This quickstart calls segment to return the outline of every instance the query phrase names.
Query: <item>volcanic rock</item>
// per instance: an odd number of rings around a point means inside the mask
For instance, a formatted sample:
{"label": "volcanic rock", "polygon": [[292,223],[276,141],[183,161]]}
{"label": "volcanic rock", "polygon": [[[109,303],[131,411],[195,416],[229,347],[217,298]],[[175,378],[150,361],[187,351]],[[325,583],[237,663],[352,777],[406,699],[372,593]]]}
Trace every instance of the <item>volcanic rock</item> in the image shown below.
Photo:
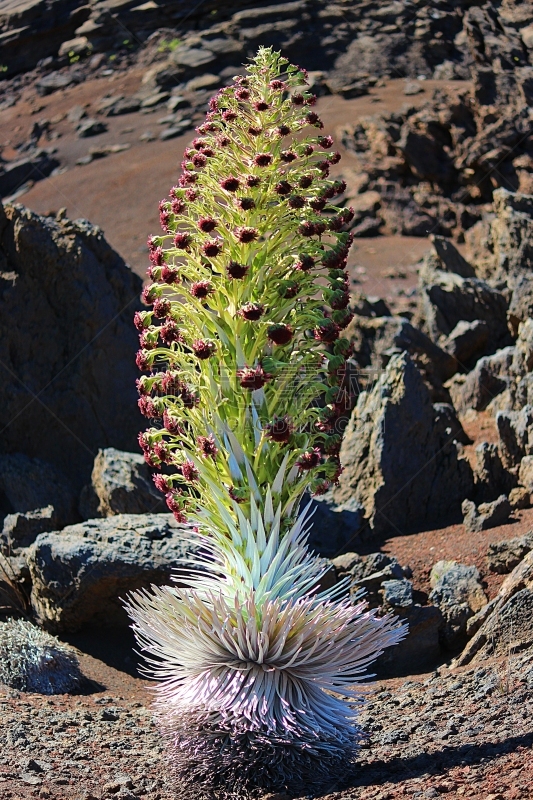
{"label": "volcanic rock", "polygon": [[[77,491],[89,480],[95,454],[99,447],[115,446],[124,450],[134,450],[142,419],[136,408],[135,380],[138,375],[134,361],[138,341],[131,317],[139,305],[141,282],[105,240],[100,229],[83,220],[71,221],[60,215],[56,218],[42,217],[16,204],[0,211],[0,358],[3,368],[0,390],[0,421],[3,451],[20,452],[31,458],[43,457],[68,477]],[[32,508],[55,504],[51,496],[46,496]]]}
{"label": "volcanic rock", "polygon": [[533,548],[533,531],[531,531],[522,536],[489,544],[487,551],[487,563],[490,571],[499,574],[508,574],[514,569]]}
{"label": "volcanic rock", "polygon": [[428,599],[441,610],[444,620],[444,625],[441,632],[443,645],[450,649],[464,643],[467,629],[467,620],[483,608],[486,604],[487,600],[481,584],[480,574],[476,567],[458,563],[454,561],[440,561],[433,566],[430,576],[430,582],[432,589]]}
{"label": "volcanic rock", "polygon": [[406,353],[392,357],[384,373],[374,388],[360,395],[345,434],[340,455],[344,470],[333,493],[334,500],[340,504],[352,499],[360,503],[374,533],[406,532],[425,526],[434,526],[460,517],[461,500],[473,489],[472,471],[460,452],[452,435],[447,435],[435,424],[436,412],[432,405],[430,395],[418,370]]}
{"label": "volcanic rock", "polygon": [[508,498],[502,494],[495,501],[482,503],[477,506],[473,501],[466,499],[462,503],[463,517],[463,521],[466,531],[471,532],[477,532],[490,529],[505,524],[513,510]]}
{"label": "volcanic rock", "polygon": [[190,540],[190,529],[178,524],[170,514],[124,514],[101,520],[92,520],[68,527],[60,532],[42,533],[29,549],[27,557],[32,581],[31,602],[36,618],[43,627],[55,632],[77,630],[87,624],[109,627],[127,624],[127,616],[121,604],[129,591],[169,583],[173,569],[195,549]]}
{"label": "volcanic rock", "polygon": [[462,374],[454,376],[446,385],[452,399],[454,406],[459,413],[464,413],[470,408],[479,411],[485,410],[494,399],[510,386],[511,380],[511,367],[515,351],[514,347],[508,346],[491,355],[480,358],[474,368],[466,375]]}

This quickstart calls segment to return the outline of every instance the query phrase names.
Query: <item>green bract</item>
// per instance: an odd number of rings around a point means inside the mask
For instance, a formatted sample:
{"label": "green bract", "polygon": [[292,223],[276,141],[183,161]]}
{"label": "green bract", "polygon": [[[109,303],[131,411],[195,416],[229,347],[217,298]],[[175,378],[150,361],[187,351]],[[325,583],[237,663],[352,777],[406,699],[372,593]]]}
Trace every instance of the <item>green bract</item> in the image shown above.
{"label": "green bract", "polygon": [[283,519],[291,520],[305,487],[324,492],[340,473],[338,454],[340,439],[333,429],[342,405],[342,383],[348,343],[339,333],[349,321],[347,279],[343,269],[352,237],[341,230],[352,214],[331,204],[331,199],[344,191],[344,183],[328,179],[329,165],[338,161],[331,138],[321,135],[322,123],[312,108],[316,97],[300,88],[306,75],[270,49],[262,49],[243,78],[218,93],[193,145],[186,150],[182,178],[159,207],[164,234],[149,238],[152,283],[143,294],[153,309],[136,317],[142,336],[138,364],[151,373],[139,380],[142,412],[161,421],[140,438],[150,464],[168,464],[167,477],[158,481],[178,519],[206,517],[216,525],[224,525],[213,491],[234,514],[237,502],[246,515],[252,493],[262,514],[268,485],[272,487],[274,505],[281,502]]}

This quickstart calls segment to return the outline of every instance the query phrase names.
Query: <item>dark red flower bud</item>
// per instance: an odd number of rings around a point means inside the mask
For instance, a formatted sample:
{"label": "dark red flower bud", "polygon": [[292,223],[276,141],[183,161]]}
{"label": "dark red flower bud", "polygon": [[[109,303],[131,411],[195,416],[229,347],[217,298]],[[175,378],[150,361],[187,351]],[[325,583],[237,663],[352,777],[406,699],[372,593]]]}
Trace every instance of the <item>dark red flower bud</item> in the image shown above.
{"label": "dark red flower bud", "polygon": [[188,188],[190,189],[187,189],[185,195],[187,199],[188,200],[192,202],[193,201],[197,199],[198,195],[199,194],[197,190],[192,188]]}
{"label": "dark red flower bud", "polygon": [[290,299],[296,297],[299,290],[299,286],[297,282],[292,281],[288,281],[282,288],[281,296],[286,299]]}
{"label": "dark red flower bud", "polygon": [[260,319],[264,312],[264,308],[263,304],[250,302],[242,306],[238,313],[241,316],[245,319],[249,321],[256,321]]}
{"label": "dark red flower bud", "polygon": [[171,492],[172,484],[168,477],[163,475],[159,473],[154,475],[152,479],[157,489],[164,494]]}
{"label": "dark red flower bud", "polygon": [[245,243],[249,243],[253,241],[257,238],[258,234],[257,229],[250,227],[241,226],[234,231],[235,236],[240,242]]}
{"label": "dark red flower bud", "polygon": [[305,175],[300,178],[299,183],[299,187],[304,189],[309,188],[312,184],[313,180],[312,176],[308,175]]}
{"label": "dark red flower bud", "polygon": [[177,215],[184,212],[186,206],[184,202],[181,198],[176,198],[171,201],[171,208],[173,213]]}
{"label": "dark red flower bud", "polygon": [[214,291],[212,284],[208,280],[204,280],[197,282],[193,283],[190,288],[190,292],[193,297],[200,298],[204,298]]}
{"label": "dark red flower bud", "polygon": [[325,149],[329,149],[333,144],[333,140],[331,136],[323,136],[325,137],[320,137],[318,141],[319,141],[320,146]]}
{"label": "dark red flower bud", "polygon": [[295,264],[295,268],[301,271],[307,271],[311,269],[315,266],[315,262],[314,258],[307,254],[299,255],[299,261]]}
{"label": "dark red flower bud", "polygon": [[145,312],[135,312],[134,317],[134,325],[137,330],[141,331],[145,329],[150,323],[150,317],[149,313]]}
{"label": "dark red flower bud", "polygon": [[215,239],[211,239],[205,242],[202,246],[202,250],[205,255],[210,258],[216,257],[223,250],[222,244],[222,240],[219,236]]}
{"label": "dark red flower bud", "polygon": [[136,355],[136,364],[139,370],[144,371],[150,371],[150,365],[148,361],[147,357],[143,350],[139,350]]}
{"label": "dark red flower bud", "polygon": [[208,106],[211,112],[215,112],[218,111],[218,97],[214,96],[215,97],[211,97],[209,101]]}
{"label": "dark red flower bud", "polygon": [[248,367],[237,370],[237,375],[241,387],[252,390],[257,390],[263,387],[270,377],[259,364],[257,367],[253,368]]}
{"label": "dark red flower bud", "polygon": [[309,204],[312,209],[316,211],[320,211],[324,208],[326,204],[326,200],[322,197],[318,197],[311,201],[310,202]]}
{"label": "dark red flower bud", "polygon": [[160,441],[155,443],[153,449],[158,459],[163,463],[172,463],[172,453],[168,445],[165,441]]}
{"label": "dark red flower bud", "polygon": [[251,198],[239,198],[237,201],[237,205],[243,210],[250,210],[256,207],[255,201]]}
{"label": "dark red flower bud", "polygon": [[286,163],[290,163],[293,161],[297,158],[297,154],[295,152],[291,151],[282,151],[280,154],[280,160]]}
{"label": "dark red flower bud", "polygon": [[283,417],[275,417],[273,421],[265,425],[265,434],[267,438],[275,442],[282,443],[288,442],[294,429],[294,427],[289,417],[286,415]]}
{"label": "dark red flower bud", "polygon": [[171,267],[165,264],[161,271],[161,280],[165,283],[171,285],[179,282],[179,275],[178,270]]}
{"label": "dark red flower bud", "polygon": [[218,452],[218,448],[216,446],[214,437],[211,433],[209,436],[197,436],[197,442],[199,447],[202,453],[205,457],[211,457],[215,459]]}
{"label": "dark red flower bud", "polygon": [[243,101],[248,100],[250,96],[250,92],[245,88],[240,88],[235,91],[234,97],[239,101]]}
{"label": "dark red flower bud", "polygon": [[315,105],[317,100],[317,96],[314,94],[307,94],[305,98],[305,104],[309,106],[313,106]]}
{"label": "dark red flower bud", "polygon": [[216,345],[214,342],[206,340],[195,340],[192,345],[192,349],[197,358],[204,360],[210,358],[216,351]]}
{"label": "dark red flower bud", "polygon": [[159,246],[150,251],[149,255],[149,259],[151,263],[155,266],[162,266],[163,262],[163,249]]}
{"label": "dark red flower bud", "polygon": [[274,79],[268,84],[270,89],[275,90],[283,90],[285,87],[285,83],[282,81],[278,79]]}
{"label": "dark red flower bud", "polygon": [[259,166],[268,166],[272,162],[272,158],[271,154],[267,153],[261,153],[256,155],[254,159],[254,163]]}
{"label": "dark red flower bud", "polygon": [[171,414],[166,410],[163,413],[163,423],[166,430],[169,433],[173,435],[183,435],[184,431],[179,419],[179,418]]}
{"label": "dark red flower bud", "polygon": [[302,94],[300,93],[296,93],[291,96],[291,101],[294,105],[299,106],[304,104],[304,98]]}
{"label": "dark red flower bud", "polygon": [[316,327],[313,332],[315,339],[327,343],[331,343],[335,341],[339,338],[340,327],[330,320],[326,320],[323,324]]}
{"label": "dark red flower bud", "polygon": [[199,168],[200,167],[204,167],[207,162],[207,157],[205,153],[206,152],[199,152],[192,157],[192,161],[195,167]]}
{"label": "dark red flower bud", "polygon": [[161,462],[156,458],[155,454],[150,451],[145,451],[143,455],[144,455],[144,459],[146,464],[150,467],[154,468],[155,467],[159,467]]}
{"label": "dark red flower bud", "polygon": [[248,129],[248,133],[253,136],[258,136],[262,133],[262,129],[258,127],[254,126],[250,126]]}
{"label": "dark red flower bud", "polygon": [[178,373],[169,371],[170,372],[165,373],[161,382],[162,390],[168,395],[179,396],[183,388],[184,384],[180,379]]}
{"label": "dark red flower bud", "polygon": [[286,181],[280,181],[274,188],[275,192],[280,195],[285,195],[289,194],[292,190],[292,186]]}
{"label": "dark red flower bud", "polygon": [[298,228],[298,233],[303,236],[310,237],[314,235],[316,231],[315,226],[312,222],[306,221],[301,224]]}
{"label": "dark red flower bud", "polygon": [[195,465],[191,460],[187,459],[186,461],[182,463],[180,468],[183,476],[188,482],[193,482],[198,480],[200,474],[198,469]]}
{"label": "dark red flower bud", "polygon": [[342,194],[346,191],[347,185],[346,186],[346,181],[343,180],[339,180],[334,182],[334,194],[338,195]]}
{"label": "dark red flower bud", "polygon": [[140,432],[137,437],[139,445],[144,452],[148,451],[150,446],[148,442],[147,437],[145,432]]}
{"label": "dark red flower bud", "polygon": [[207,140],[202,138],[195,138],[192,143],[192,147],[198,150],[202,149],[207,143]]}
{"label": "dark red flower bud", "polygon": [[170,313],[171,309],[171,304],[169,300],[160,298],[154,302],[153,308],[154,314],[157,318],[162,319],[166,317]]}
{"label": "dark red flower bud", "polygon": [[283,137],[288,135],[291,133],[291,129],[289,126],[285,125],[281,125],[276,129],[276,134],[277,132],[278,136]]}
{"label": "dark red flower bud", "polygon": [[211,218],[200,218],[198,222],[198,226],[203,233],[208,233],[214,230],[217,226],[217,221]]}
{"label": "dark red flower bud", "polygon": [[235,261],[230,261],[226,268],[228,276],[233,279],[240,279],[244,278],[250,268]]}
{"label": "dark red flower bud", "polygon": [[220,181],[220,185],[224,190],[228,191],[233,192],[237,191],[240,185],[239,179],[235,177],[229,177]]}
{"label": "dark red flower bud", "polygon": [[184,500],[180,492],[171,492],[166,495],[166,503],[169,509],[173,514],[176,520],[180,523],[186,523],[187,518],[183,511]]}
{"label": "dark red flower bud", "polygon": [[143,350],[151,350],[157,348],[157,339],[154,340],[153,335],[151,338],[149,333],[154,331],[153,328],[151,332],[149,328],[148,330],[142,332],[139,337],[139,341],[140,345]]}
{"label": "dark red flower bud", "polygon": [[201,152],[206,156],[206,158],[212,157],[215,155],[215,151],[210,147],[203,147]]}
{"label": "dark red flower bud", "polygon": [[155,284],[151,284],[143,288],[141,295],[142,301],[148,305],[152,305],[154,301],[157,297],[157,287]]}
{"label": "dark red flower bud", "polygon": [[337,164],[341,159],[341,155],[337,150],[335,153],[329,154],[327,156],[327,161],[331,164]]}
{"label": "dark red flower bud", "polygon": [[168,321],[160,330],[160,336],[163,342],[167,345],[169,345],[175,342],[183,342],[183,338],[179,328],[177,324],[173,321]]}
{"label": "dark red flower bud", "polygon": [[179,249],[188,250],[190,246],[191,240],[191,236],[187,233],[179,231],[181,232],[177,232],[174,238],[174,245]]}
{"label": "dark red flower bud", "polygon": [[347,307],[349,303],[350,297],[349,292],[339,290],[333,292],[329,299],[330,304],[332,309],[337,310],[341,310]]}
{"label": "dark red flower bud", "polygon": [[146,396],[141,396],[138,401],[138,406],[141,413],[144,416],[148,418],[156,418],[161,415],[157,412],[152,399]]}
{"label": "dark red flower bud", "polygon": [[305,206],[306,203],[305,198],[299,195],[293,195],[289,197],[288,202],[289,206],[294,209],[299,209]]}
{"label": "dark red flower bud", "polygon": [[319,449],[315,447],[303,453],[299,458],[296,463],[300,470],[305,471],[311,470],[319,464],[321,460],[321,453]]}
{"label": "dark red flower bud", "polygon": [[226,122],[230,122],[234,121],[237,117],[237,113],[231,110],[227,110],[222,113],[222,117]]}
{"label": "dark red flower bud", "polygon": [[314,226],[315,230],[315,234],[320,235],[322,235],[326,230],[326,223],[322,222],[318,221],[320,222],[316,222]]}
{"label": "dark red flower bud", "polygon": [[265,111],[269,108],[269,104],[264,101],[257,101],[253,103],[253,107],[258,111],[261,112]]}
{"label": "dark red flower bud", "polygon": [[[222,134],[216,137],[216,143],[218,147],[225,147],[229,145],[231,141],[228,137]],[[205,148],[204,151],[205,153]]]}
{"label": "dark red flower bud", "polygon": [[184,187],[188,185],[193,184],[197,181],[197,174],[186,170],[180,177],[178,182],[181,187]]}
{"label": "dark red flower bud", "polygon": [[325,175],[329,174],[330,165],[328,161],[324,160],[324,161],[320,162],[316,165],[318,169],[322,171]]}
{"label": "dark red flower bud", "polygon": [[261,182],[261,178],[257,176],[249,175],[248,175],[246,179],[246,184],[249,188],[253,188],[259,186]]}
{"label": "dark red flower bud", "polygon": [[309,144],[306,144],[302,149],[302,154],[305,156],[309,156],[313,155],[314,149],[313,145]]}
{"label": "dark red flower bud", "polygon": [[293,331],[292,327],[286,324],[280,323],[278,324],[273,324],[267,328],[267,336],[275,345],[285,345],[289,343],[293,336]]}

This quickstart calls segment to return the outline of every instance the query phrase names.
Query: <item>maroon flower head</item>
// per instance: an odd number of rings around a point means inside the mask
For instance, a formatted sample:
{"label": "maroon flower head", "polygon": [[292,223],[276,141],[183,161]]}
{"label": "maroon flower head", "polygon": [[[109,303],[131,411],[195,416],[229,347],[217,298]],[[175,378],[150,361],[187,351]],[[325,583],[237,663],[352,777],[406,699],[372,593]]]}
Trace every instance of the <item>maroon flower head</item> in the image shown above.
{"label": "maroon flower head", "polygon": [[261,101],[257,101],[253,103],[253,105],[254,109],[260,112],[262,112],[268,110],[269,106],[269,104],[262,100]]}
{"label": "maroon flower head", "polygon": [[319,143],[322,148],[327,149],[331,148],[333,144],[333,140],[331,136],[326,136],[318,138]]}
{"label": "maroon flower head", "polygon": [[138,406],[140,411],[142,415],[148,418],[156,418],[160,416],[156,410],[152,399],[146,396],[141,396],[138,401]]}
{"label": "maroon flower head", "polygon": [[212,157],[215,155],[215,151],[210,147],[204,147],[201,152],[207,157],[207,158]]}
{"label": "maroon flower head", "polygon": [[249,321],[256,321],[260,319],[264,312],[264,308],[263,304],[250,302],[242,306],[238,313],[241,316],[245,319]]}
{"label": "maroon flower head", "polygon": [[318,212],[322,210],[325,206],[326,204],[326,200],[322,197],[318,197],[311,201],[309,204],[312,209]]}
{"label": "maroon flower head", "polygon": [[227,110],[222,113],[222,117],[226,122],[230,122],[234,121],[237,117],[237,113],[231,110]]}
{"label": "maroon flower head", "polygon": [[149,442],[148,442],[146,433],[144,432],[140,432],[137,437],[139,445],[144,452],[148,451],[150,448]]}
{"label": "maroon flower head", "polygon": [[285,195],[289,194],[292,190],[292,186],[286,181],[280,181],[274,188],[275,192],[280,195]]}
{"label": "maroon flower head", "polygon": [[314,496],[318,496],[326,494],[330,489],[332,484],[327,480],[322,480],[312,484],[311,489],[311,494]]}
{"label": "maroon flower head", "polygon": [[181,472],[186,481],[192,482],[197,481],[199,477],[199,471],[192,460],[186,459],[181,465]]}
{"label": "maroon flower head", "polygon": [[262,129],[256,126],[250,126],[248,129],[248,133],[253,136],[258,136],[262,133]]}
{"label": "maroon flower head", "polygon": [[295,209],[299,209],[304,207],[306,203],[305,198],[299,195],[293,195],[288,198],[288,203],[291,208]]}
{"label": "maroon flower head", "polygon": [[193,283],[190,288],[190,292],[192,296],[200,299],[206,297],[214,291],[213,286],[208,280],[204,280]]}
{"label": "maroon flower head", "polygon": [[181,187],[184,187],[193,184],[197,181],[197,174],[186,169],[180,177],[178,182]]}
{"label": "maroon flower head", "polygon": [[188,233],[179,231],[181,232],[177,232],[174,238],[174,243],[175,247],[179,249],[188,250],[190,246],[191,241],[191,237]]}
{"label": "maroon flower head", "polygon": [[206,457],[211,457],[215,459],[218,452],[218,448],[216,446],[214,437],[211,433],[209,436],[197,436],[197,442],[203,456]]}
{"label": "maroon flower head", "polygon": [[168,225],[170,221],[170,212],[168,206],[170,205],[167,200],[161,200],[159,204],[159,212],[160,224],[164,232],[168,231]]}
{"label": "maroon flower head", "polygon": [[341,310],[347,307],[349,303],[350,297],[349,292],[339,290],[334,292],[330,297],[329,301],[332,309],[337,310]]}
{"label": "maroon flower head", "polygon": [[207,144],[207,140],[202,138],[195,138],[192,143],[192,147],[196,149],[196,150],[200,150]]}
{"label": "maroon flower head", "polygon": [[169,433],[173,435],[183,435],[184,431],[179,419],[179,418],[173,415],[166,410],[165,410],[163,414],[163,423],[166,430]]}
{"label": "maroon flower head", "polygon": [[134,317],[134,325],[138,331],[144,330],[150,323],[150,312],[135,312]]}
{"label": "maroon flower head", "polygon": [[308,123],[312,125],[316,125],[319,123],[321,124],[320,118],[316,112],[308,112],[305,118]]}
{"label": "maroon flower head", "polygon": [[295,265],[295,268],[301,271],[307,271],[311,269],[315,266],[315,262],[314,258],[306,254],[301,254],[298,261]]}
{"label": "maroon flower head", "polygon": [[227,273],[230,278],[235,279],[240,279],[244,278],[250,268],[246,265],[243,265],[238,262],[234,261],[230,261],[226,268]]}
{"label": "maroon flower head", "polygon": [[163,251],[161,246],[159,246],[149,251],[149,260],[152,265],[157,266],[162,266],[163,262]]}
{"label": "maroon flower head", "polygon": [[144,371],[150,371],[150,364],[147,358],[146,354],[143,350],[139,350],[136,355],[136,364],[139,370]]}
{"label": "maroon flower head", "polygon": [[269,86],[270,89],[275,90],[283,90],[285,87],[285,83],[282,81],[278,79],[273,79],[275,80],[270,81]]}
{"label": "maroon flower head", "polygon": [[257,238],[258,234],[257,229],[250,227],[241,226],[234,230],[235,237],[241,242],[244,243],[249,243],[253,241]]}
{"label": "maroon flower head", "polygon": [[161,271],[161,280],[165,283],[171,285],[179,282],[179,275],[178,270],[169,266],[165,264]]}
{"label": "maroon flower head", "polygon": [[282,151],[280,154],[280,160],[286,163],[290,163],[294,161],[297,157],[297,155],[295,152],[286,150],[288,151]]}
{"label": "maroon flower head", "polygon": [[259,365],[253,368],[247,367],[237,370],[237,375],[241,387],[252,390],[257,390],[263,387],[270,377],[263,369],[262,366]]}
{"label": "maroon flower head", "polygon": [[198,339],[194,341],[192,345],[192,349],[197,358],[204,360],[210,358],[216,351],[216,344],[211,341]]}
{"label": "maroon flower head", "polygon": [[166,317],[170,313],[171,309],[171,304],[169,300],[160,298],[154,302],[153,308],[154,314],[157,318],[162,319]]}
{"label": "maroon flower head", "polygon": [[305,156],[310,156],[314,153],[314,149],[313,145],[309,144],[308,144],[303,147],[301,153]]}
{"label": "maroon flower head", "polygon": [[211,239],[205,242],[202,246],[202,250],[205,255],[210,258],[217,257],[222,250],[222,240],[219,236],[215,239]]}
{"label": "maroon flower head", "polygon": [[339,180],[334,182],[334,194],[338,195],[342,194],[346,191],[347,185],[345,180]]}
{"label": "maroon flower head", "polygon": [[261,178],[258,176],[248,175],[246,179],[246,184],[249,188],[253,188],[259,186],[261,182]]}
{"label": "maroon flower head", "polygon": [[163,475],[159,473],[160,474],[154,474],[152,478],[155,485],[158,490],[164,494],[166,494],[170,492],[172,488],[172,484],[168,477]]}
{"label": "maroon flower head", "polygon": [[316,233],[315,224],[308,221],[304,221],[298,228],[298,233],[303,236],[307,237],[311,237]]}
{"label": "maroon flower head", "polygon": [[218,111],[218,97],[216,96],[212,96],[209,101],[208,106],[211,112],[215,112]]}
{"label": "maroon flower head", "polygon": [[157,298],[158,294],[157,286],[154,284],[152,284],[147,286],[142,290],[141,297],[144,303],[148,305],[152,305],[155,299]]}
{"label": "maroon flower head", "polygon": [[327,155],[327,161],[331,164],[337,164],[341,159],[341,154],[337,151],[335,152]]}
{"label": "maroon flower head", "polygon": [[235,98],[239,101],[243,101],[248,100],[250,96],[250,92],[245,88],[241,87],[242,88],[237,89],[234,94]]}
{"label": "maroon flower head", "polygon": [[207,162],[207,157],[204,150],[204,152],[200,152],[196,154],[192,157],[192,162],[196,168],[204,167]]}
{"label": "maroon flower head", "polygon": [[299,183],[299,187],[304,189],[309,188],[312,184],[313,180],[312,176],[308,175],[305,175],[300,178]]}
{"label": "maroon flower head", "polygon": [[329,173],[330,166],[329,161],[325,160],[321,162],[320,162],[316,165],[319,170],[327,176]]}
{"label": "maroon flower head", "polygon": [[316,327],[313,332],[315,339],[322,342],[331,343],[338,339],[340,330],[338,325],[337,325],[332,321],[327,319],[323,324]]}
{"label": "maroon flower head", "polygon": [[[231,141],[228,137],[222,134],[220,134],[220,135],[216,137],[216,143],[218,147],[225,147],[229,145]],[[205,148],[204,151],[205,153]]]}
{"label": "maroon flower head", "polygon": [[212,218],[206,217],[201,217],[198,222],[198,226],[203,233],[208,233],[214,230],[217,226],[217,221]]}
{"label": "maroon flower head", "polygon": [[173,513],[174,517],[178,523],[184,524],[188,521],[183,509],[184,501],[180,492],[169,492],[166,496],[166,503],[169,509]]}
{"label": "maroon flower head", "polygon": [[197,199],[198,195],[199,194],[197,190],[193,188],[188,188],[185,193],[187,200],[191,201],[191,202]]}
{"label": "maroon flower head", "polygon": [[289,126],[285,125],[281,125],[276,129],[276,134],[277,132],[278,136],[283,137],[288,135],[291,133],[291,129]]}
{"label": "maroon flower head", "polygon": [[171,201],[171,208],[173,213],[177,215],[184,212],[186,205],[182,198],[176,198]]}
{"label": "maroon flower head", "polygon": [[153,450],[158,458],[162,463],[172,463],[172,453],[169,446],[166,442],[162,440],[154,444]]}
{"label": "maroon flower head", "polygon": [[271,154],[267,153],[260,153],[255,156],[254,161],[255,164],[262,167],[267,166],[272,162],[272,158]]}
{"label": "maroon flower head", "polygon": [[303,453],[299,458],[295,464],[303,471],[307,471],[317,467],[321,460],[321,453],[319,449],[315,447]]}
{"label": "maroon flower head", "polygon": [[240,185],[240,182],[238,178],[232,176],[227,178],[220,181],[220,185],[225,191],[233,192],[237,191]]}
{"label": "maroon flower head", "polygon": [[157,346],[157,339],[150,337],[150,333],[153,333],[154,329],[149,329],[142,332],[139,337],[139,341],[140,345],[143,350],[154,350]]}
{"label": "maroon flower head", "polygon": [[161,383],[163,392],[172,396],[179,396],[183,390],[184,384],[180,379],[178,373],[169,371],[164,374]]}
{"label": "maroon flower head", "polygon": [[275,417],[273,421],[265,425],[265,436],[272,441],[280,443],[284,443],[288,442],[294,429],[294,427],[289,417],[286,415],[283,417]]}
{"label": "maroon flower head", "polygon": [[160,330],[160,336],[163,342],[168,346],[175,342],[183,342],[183,338],[177,323],[171,320],[166,323]]}
{"label": "maroon flower head", "polygon": [[294,332],[290,325],[280,323],[278,324],[273,324],[267,328],[267,336],[275,345],[286,345],[292,340]]}
{"label": "maroon flower head", "polygon": [[295,297],[298,293],[299,289],[299,284],[294,281],[287,281],[282,288],[281,296],[286,299],[290,299]]}
{"label": "maroon flower head", "polygon": [[326,230],[326,223],[319,221],[314,224],[314,226],[315,234],[319,235],[323,234]]}
{"label": "maroon flower head", "polygon": [[244,197],[237,200],[237,205],[243,210],[250,210],[255,208],[255,202],[252,198],[248,198]]}
{"label": "maroon flower head", "polygon": [[300,93],[296,93],[291,96],[291,101],[294,105],[299,106],[304,104],[304,96]]}

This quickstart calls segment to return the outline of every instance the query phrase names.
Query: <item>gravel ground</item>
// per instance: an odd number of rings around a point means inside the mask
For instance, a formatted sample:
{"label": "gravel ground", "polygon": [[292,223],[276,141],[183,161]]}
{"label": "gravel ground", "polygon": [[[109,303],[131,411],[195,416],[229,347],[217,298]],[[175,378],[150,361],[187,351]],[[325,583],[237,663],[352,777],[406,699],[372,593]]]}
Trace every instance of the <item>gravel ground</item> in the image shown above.
{"label": "gravel ground", "polygon": [[[331,786],[330,800],[391,800],[401,798],[466,797],[487,800],[530,800],[533,796],[533,651],[473,668],[449,671],[445,666],[433,674],[376,682],[360,721],[368,736],[349,784]],[[170,800],[177,795],[165,781],[164,752],[149,709],[150,695],[143,682],[87,656],[79,656],[84,672],[92,681],[92,692],[85,695],[48,697],[26,694],[0,687],[0,712],[3,724],[0,734],[0,798],[10,800],[33,798],[52,798],[59,800],[98,800],[109,797],[119,800]]]}

